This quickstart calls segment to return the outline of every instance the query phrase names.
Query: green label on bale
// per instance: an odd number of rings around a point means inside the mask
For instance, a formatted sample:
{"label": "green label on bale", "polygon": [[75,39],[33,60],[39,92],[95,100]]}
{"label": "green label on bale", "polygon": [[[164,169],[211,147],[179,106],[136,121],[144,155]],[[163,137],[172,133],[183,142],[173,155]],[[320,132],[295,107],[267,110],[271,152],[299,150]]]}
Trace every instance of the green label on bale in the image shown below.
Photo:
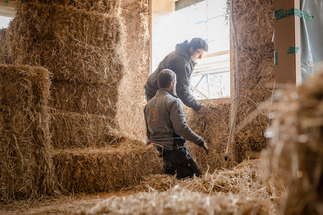
{"label": "green label on bale", "polygon": [[274,65],[276,65],[277,67],[278,63],[278,52],[274,51]]}
{"label": "green label on bale", "polygon": [[313,19],[315,17],[310,15],[306,12],[295,8],[292,8],[288,10],[279,9],[274,11],[274,19],[275,17],[277,21],[278,20],[291,16],[293,16],[294,15],[309,21],[310,23]]}
{"label": "green label on bale", "polygon": [[287,54],[297,54],[298,50],[299,50],[299,47],[289,47]]}

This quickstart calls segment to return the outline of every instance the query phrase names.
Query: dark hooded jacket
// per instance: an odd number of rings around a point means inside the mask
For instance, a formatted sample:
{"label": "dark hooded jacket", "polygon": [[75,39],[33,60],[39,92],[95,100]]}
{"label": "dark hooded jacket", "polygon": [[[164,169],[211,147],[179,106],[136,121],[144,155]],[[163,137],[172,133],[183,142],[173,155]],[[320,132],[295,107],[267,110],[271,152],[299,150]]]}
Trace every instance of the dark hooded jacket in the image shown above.
{"label": "dark hooded jacket", "polygon": [[194,99],[189,90],[190,82],[190,78],[196,63],[191,60],[189,49],[189,44],[187,40],[180,44],[177,44],[174,51],[170,53],[162,60],[157,68],[149,77],[147,81],[144,86],[147,94],[153,96],[155,95],[158,89],[157,81],[157,77],[160,71],[164,69],[170,69],[176,73],[177,80],[176,91],[177,95],[184,104],[189,107],[197,111],[201,108],[201,104]]}

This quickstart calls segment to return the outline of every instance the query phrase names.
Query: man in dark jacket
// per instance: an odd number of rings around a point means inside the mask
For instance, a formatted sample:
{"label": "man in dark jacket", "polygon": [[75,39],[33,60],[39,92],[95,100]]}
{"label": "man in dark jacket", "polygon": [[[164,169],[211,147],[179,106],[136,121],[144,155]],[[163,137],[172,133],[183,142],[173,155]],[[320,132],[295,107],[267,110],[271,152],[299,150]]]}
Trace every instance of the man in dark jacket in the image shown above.
{"label": "man in dark jacket", "polygon": [[204,112],[205,108],[198,102],[194,98],[189,91],[190,82],[190,78],[194,68],[196,64],[196,60],[201,58],[205,51],[208,51],[208,45],[203,39],[199,38],[193,38],[189,43],[187,40],[180,44],[177,44],[175,50],[166,56],[160,63],[158,67],[149,77],[147,81],[144,86],[146,99],[148,101],[154,97],[158,89],[157,81],[157,77],[160,71],[164,69],[169,69],[175,72],[177,79],[177,85],[176,89],[177,95],[185,105],[191,108],[200,113]]}
{"label": "man in dark jacket", "polygon": [[197,177],[201,176],[201,172],[197,164],[192,157],[188,150],[184,145],[186,139],[193,142],[201,147],[208,152],[208,147],[204,140],[190,129],[186,122],[180,101],[176,95],[175,88],[176,90],[176,74],[172,71],[168,69],[164,69],[158,75],[157,80],[159,89],[158,89],[156,94],[147,104],[144,109],[144,113],[147,131],[147,138],[148,144],[153,144],[157,149],[159,151],[165,162],[165,172],[172,175],[177,174],[177,178],[193,177],[194,173]]}

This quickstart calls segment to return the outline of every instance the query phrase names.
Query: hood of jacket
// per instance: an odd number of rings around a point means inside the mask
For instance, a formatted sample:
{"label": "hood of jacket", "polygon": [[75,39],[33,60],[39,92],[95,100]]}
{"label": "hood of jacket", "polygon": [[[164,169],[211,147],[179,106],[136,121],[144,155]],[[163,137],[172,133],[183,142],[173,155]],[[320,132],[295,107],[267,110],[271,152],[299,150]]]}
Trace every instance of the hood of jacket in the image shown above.
{"label": "hood of jacket", "polygon": [[183,57],[188,60],[191,60],[189,48],[189,43],[187,40],[182,43],[177,44],[175,48],[175,52],[179,55]]}
{"label": "hood of jacket", "polygon": [[191,57],[189,47],[189,42],[186,40],[182,43],[177,44],[175,48],[175,52],[179,55],[183,57],[187,60],[193,64],[194,67],[197,63],[191,59]]}

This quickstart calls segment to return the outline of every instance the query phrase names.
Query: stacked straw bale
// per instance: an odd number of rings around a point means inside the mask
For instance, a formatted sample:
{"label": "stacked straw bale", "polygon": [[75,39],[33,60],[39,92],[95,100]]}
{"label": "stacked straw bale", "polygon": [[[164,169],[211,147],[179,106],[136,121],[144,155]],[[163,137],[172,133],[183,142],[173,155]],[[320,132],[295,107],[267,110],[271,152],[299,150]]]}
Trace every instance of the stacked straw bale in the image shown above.
{"label": "stacked straw bale", "polygon": [[[235,19],[236,33],[237,31],[239,74],[239,89],[240,93],[238,114],[236,124],[238,127],[241,122],[247,118],[249,114],[258,110],[254,102],[258,105],[271,97],[274,80],[273,74],[274,68],[274,61],[273,57],[274,49],[272,39],[274,29],[273,24],[273,0],[253,0],[249,1],[237,0],[233,0],[233,14]],[[258,116],[249,121],[252,121],[234,134],[235,140],[233,146],[233,160],[238,163],[247,157],[246,151],[255,151],[260,152],[263,148],[267,147],[267,142],[264,136],[264,131],[268,123],[268,118],[258,112]],[[231,73],[234,85],[234,89],[238,86],[235,86],[234,73]],[[234,58],[231,61],[231,68],[234,69]],[[235,96],[233,92],[232,99]]]}
{"label": "stacked straw bale", "polygon": [[[56,176],[59,189],[64,192],[90,192],[114,190],[138,183],[143,176],[162,172],[162,163],[154,148],[145,146],[142,142],[129,139],[120,136],[116,111],[120,81],[124,74],[123,70],[126,64],[123,60],[123,37],[124,33],[123,22],[120,12],[120,1],[100,0],[96,1],[62,0],[57,1],[45,0],[19,0],[17,4],[17,16],[6,31],[5,43],[9,59],[6,63],[34,65],[42,65],[52,72],[50,93],[52,96],[48,103],[47,128],[51,134],[52,152]],[[129,101],[125,104],[129,107]],[[10,33],[11,37],[7,37]]]}
{"label": "stacked straw bale", "polygon": [[54,80],[63,80],[72,82],[91,83],[102,83],[117,84],[122,76],[123,65],[118,52],[121,40],[122,28],[120,17],[116,14],[103,14],[90,12],[72,7],[66,7],[55,4],[51,5],[32,2],[18,5],[17,14],[18,25],[16,27],[16,36],[22,37],[18,43],[24,43],[23,47],[17,47],[15,62],[21,64],[39,65],[46,66],[53,74]]}
{"label": "stacked straw bale", "polygon": [[50,152],[50,136],[48,124],[49,116],[48,104],[50,83],[49,71],[40,67],[18,66],[12,66],[0,65],[0,158],[0,200],[5,200],[21,198],[38,197],[52,192],[54,188],[54,184],[53,167]]}
{"label": "stacked straw bale", "polygon": [[145,140],[146,132],[144,121],[143,112],[145,101],[143,89],[143,86],[149,75],[149,37],[150,39],[149,30],[149,0],[136,0],[131,4],[123,7],[122,14],[127,32],[126,37],[125,50],[126,54],[127,64],[125,67],[125,74],[119,86],[119,96],[117,108],[117,117],[121,131],[126,135],[136,139]]}
{"label": "stacked straw bale", "polygon": [[94,207],[87,211],[82,211],[82,215],[125,214],[194,214],[218,214],[229,215],[248,214],[263,215],[272,214],[272,208],[264,201],[253,198],[246,198],[241,196],[230,194],[224,194],[220,193],[213,195],[209,195],[180,188],[174,188],[162,193],[154,192],[144,192],[124,197],[111,197],[99,203]]}
{"label": "stacked straw bale", "polygon": [[153,146],[145,146],[136,142],[123,141],[122,145],[116,148],[110,148],[88,149],[83,150],[79,149],[75,150],[57,150],[56,154],[53,155],[53,161],[56,168],[58,182],[64,192],[65,191],[70,193],[79,192],[92,192],[118,190],[131,185],[139,184],[142,177],[151,174],[161,174],[163,169],[163,161],[158,157],[157,152]]}
{"label": "stacked straw bale", "polygon": [[276,181],[281,180],[286,182],[286,189],[283,200],[281,201],[279,214],[323,214],[323,206],[322,202],[323,196],[323,110],[323,89],[322,85],[323,79],[323,71],[307,81],[296,90],[293,89],[287,90],[283,93],[277,93],[278,101],[276,105],[276,115],[268,133],[272,138],[270,142],[271,146],[264,156],[269,174],[274,176]]}
{"label": "stacked straw bale", "polygon": [[199,114],[192,110],[189,110],[188,115],[190,116],[188,122],[189,126],[199,135],[206,141],[209,147],[209,151],[208,155],[198,146],[192,143],[189,144],[190,151],[192,155],[195,159],[203,172],[207,171],[212,172],[218,169],[227,165],[224,159],[228,135],[229,123],[229,100],[224,100],[220,101],[213,101],[203,102],[206,108],[205,113]]}
{"label": "stacked straw bale", "polygon": [[123,27],[119,7],[120,1],[62,1],[53,1],[21,0],[17,2],[17,15],[7,31],[11,33],[11,39],[6,40],[8,54],[11,59],[8,63],[34,65],[40,65],[49,69],[53,74],[51,92],[52,97],[49,104],[52,111],[51,124],[54,146],[59,148],[96,146],[109,144],[106,137],[118,127],[116,117],[116,106],[118,98],[118,88],[123,74],[124,64],[121,57],[122,53]]}

